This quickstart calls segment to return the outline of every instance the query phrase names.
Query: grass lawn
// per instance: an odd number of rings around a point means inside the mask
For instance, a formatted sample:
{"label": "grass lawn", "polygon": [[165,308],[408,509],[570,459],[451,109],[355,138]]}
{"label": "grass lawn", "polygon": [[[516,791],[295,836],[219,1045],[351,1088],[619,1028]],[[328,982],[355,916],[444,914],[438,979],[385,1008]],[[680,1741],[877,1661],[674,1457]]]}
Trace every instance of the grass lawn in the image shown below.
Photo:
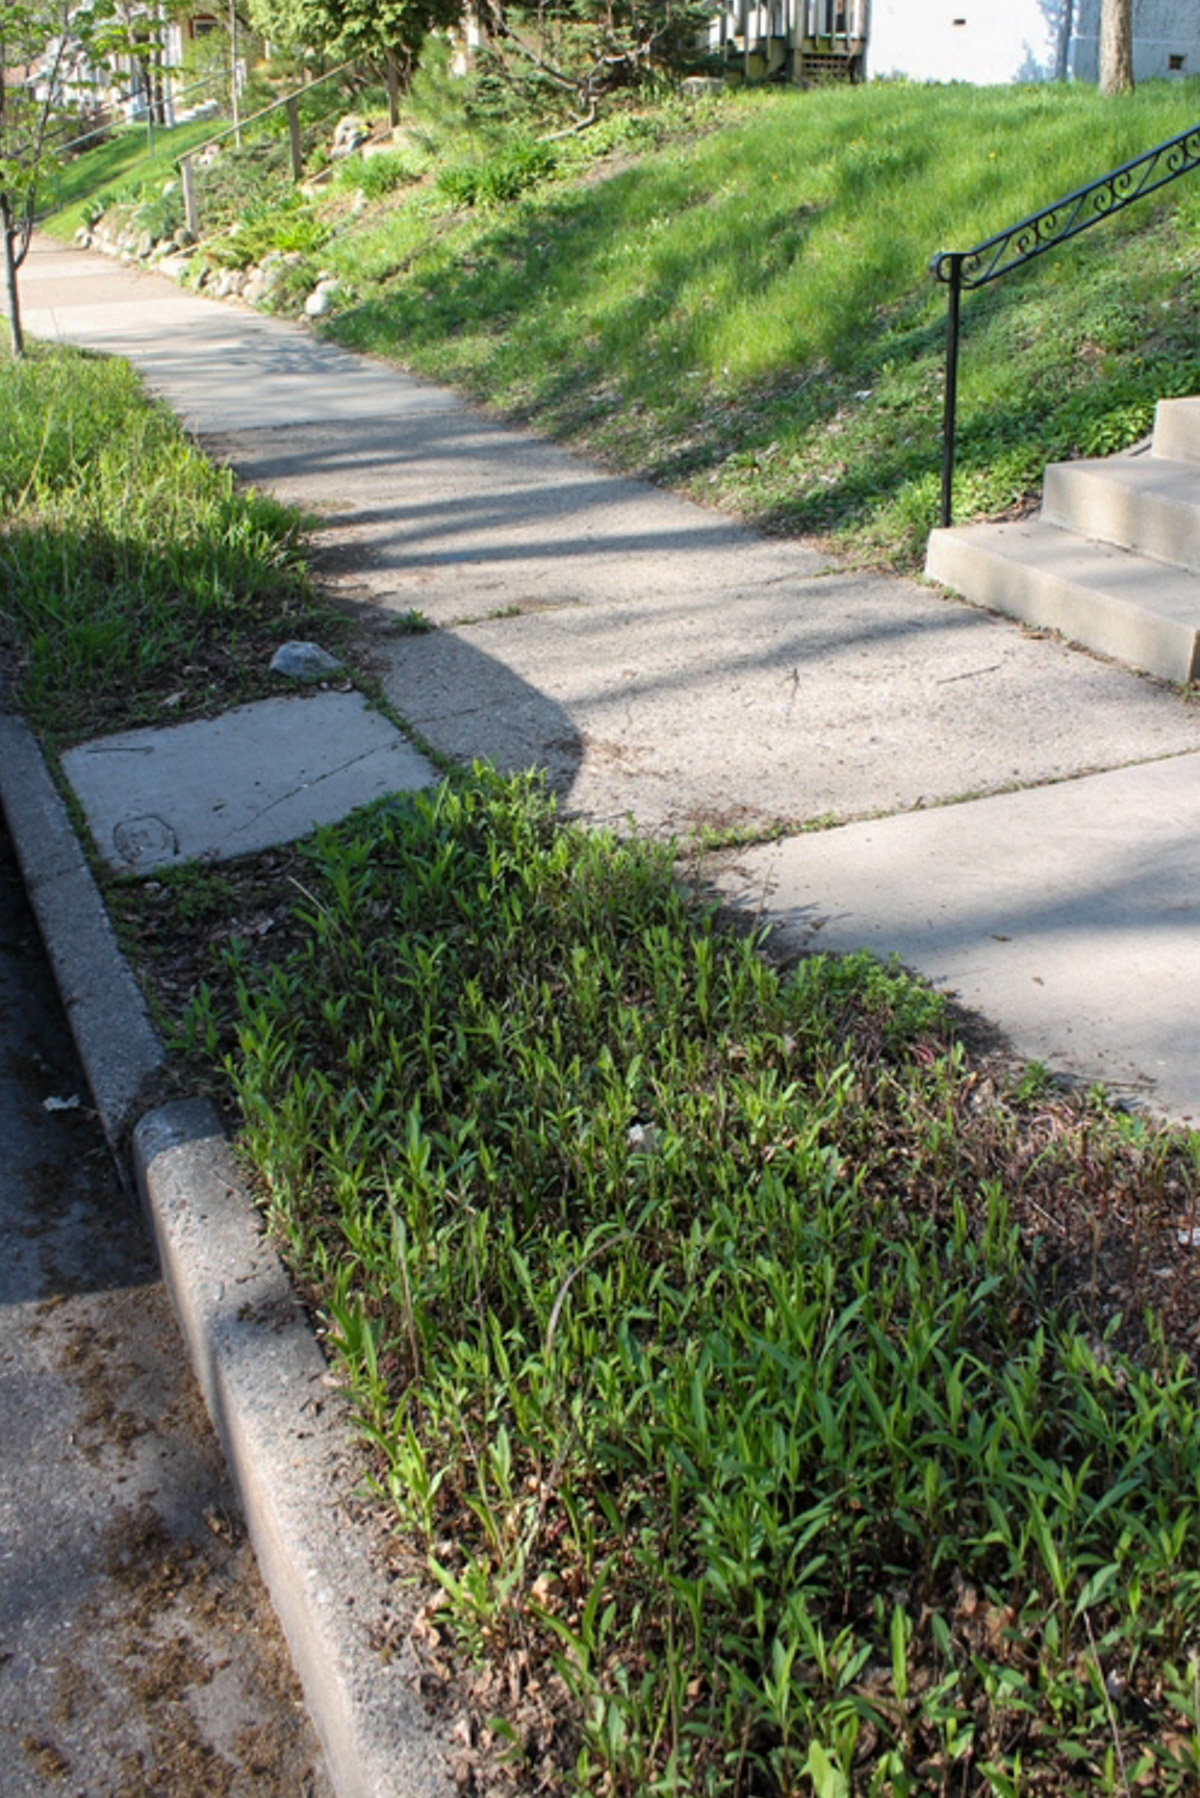
{"label": "grass lawn", "polygon": [[18,702],[34,724],[59,738],[202,712],[268,690],[263,652],[283,637],[338,623],[316,596],[307,577],[300,517],[267,496],[236,492],[230,471],[214,467],[189,443],[165,407],[147,402],[129,364],[62,349],[6,364],[0,392],[0,640],[16,675]]}
{"label": "grass lawn", "polygon": [[53,191],[57,210],[46,219],[42,228],[55,237],[69,238],[84,221],[90,206],[129,193],[135,186],[149,192],[168,180],[179,178],[174,159],[222,129],[222,121],[210,119],[183,124],[170,129],[156,128],[152,147],[144,124],[120,127],[101,143],[80,154],[57,171]]}
{"label": "grass lawn", "polygon": [[[621,111],[576,138],[541,144],[515,130],[464,126],[453,82],[419,79],[400,146],[368,163],[346,163],[320,191],[300,196],[253,151],[204,173],[201,201],[214,228],[200,261],[240,267],[274,247],[300,259],[275,291],[295,309],[323,269],[340,277],[337,310],[326,326],[340,340],[441,379],[606,461],[736,511],[770,531],[817,535],[849,558],[909,569],[919,565],[938,499],[945,297],[926,272],[934,252],[971,244],[1195,122],[1200,81],[1145,83],[1131,98],[1106,102],[1083,84],[982,89],[891,83],[848,89],[750,91]],[[967,298],[964,310],[955,515],[1003,514],[1031,503],[1047,461],[1122,448],[1148,432],[1156,398],[1200,389],[1200,346],[1193,293],[1200,265],[1200,182],[1194,174],[1029,268]],[[108,185],[117,140],[67,171],[79,187]],[[143,198],[169,170],[163,158],[143,171]],[[53,227],[69,231],[81,214],[77,200]]]}
{"label": "grass lawn", "polygon": [[[863,957],[777,965],[767,943],[728,933],[681,889],[669,848],[563,827],[537,783],[474,768],[271,856],[139,882],[107,878],[107,897],[173,1041],[180,1081],[209,1086],[228,1108],[267,1215],[350,1388],[380,1514],[426,1558],[423,1653],[477,1716],[473,1774],[489,1792],[760,1795],[1191,1793],[1200,1788],[1200,1297],[1193,1268],[1200,1210],[1200,1143],[1109,1108],[1099,1093],[1070,1098],[1035,1067],[1014,1074],[970,1057],[936,993]],[[0,388],[2,643],[18,695],[48,741],[243,698],[268,636],[330,626],[303,575],[301,520],[208,467],[121,365],[62,351],[33,358]]]}
{"label": "grass lawn", "polygon": [[[933,252],[969,245],[1193,123],[1200,83],[1148,84],[1127,102],[1105,102],[1085,86],[981,89],[887,84],[858,89],[753,92],[671,115],[627,121],[606,156],[578,168],[589,139],[561,155],[559,173],[509,204],[454,204],[463,187],[444,157],[438,176],[385,197],[321,253],[346,286],[332,329],[340,339],[446,380],[613,463],[739,511],[769,530],[822,534],[849,555],[909,568],[921,559],[938,489],[945,298],[926,273]],[[957,513],[1003,513],[1037,490],[1046,460],[1120,448],[1148,430],[1156,397],[1198,389],[1200,356],[1193,291],[1200,263],[1200,187],[1193,176],[1036,265],[968,298],[964,310]]]}

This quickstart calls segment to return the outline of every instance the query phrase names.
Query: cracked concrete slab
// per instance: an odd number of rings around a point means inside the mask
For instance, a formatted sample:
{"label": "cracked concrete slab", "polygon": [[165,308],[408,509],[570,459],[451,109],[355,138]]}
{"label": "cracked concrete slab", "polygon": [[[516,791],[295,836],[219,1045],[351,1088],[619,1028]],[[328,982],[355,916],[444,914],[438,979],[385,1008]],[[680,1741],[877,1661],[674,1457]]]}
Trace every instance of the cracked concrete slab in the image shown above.
{"label": "cracked concrete slab", "polygon": [[384,689],[400,714],[441,752],[461,760],[484,754],[506,770],[543,766],[569,811],[599,822],[634,817],[644,830],[685,833],[698,825],[752,831],[910,808],[1200,748],[1200,712],[1158,683],[1036,637],[911,581],[841,573],[747,587],[734,594],[710,590],[492,620],[384,641]]}
{"label": "cracked concrete slab", "polygon": [[64,754],[63,770],[85,813],[99,853],[113,869],[142,873],[194,859],[226,860],[298,838],[317,825],[338,822],[356,808],[391,792],[425,787],[439,778],[433,766],[359,694],[327,691],[311,696],[283,696],[240,707],[219,717],[115,734],[86,743]]}
{"label": "cracked concrete slab", "polygon": [[317,541],[328,571],[352,570],[354,596],[398,612],[413,609],[442,624],[507,612],[673,600],[718,593],[730,597],[822,573],[829,559],[810,545],[762,537],[734,519],[628,477],[612,475],[558,445],[490,420],[461,403],[438,409],[439,391],[387,370],[379,379],[392,398],[387,418],[346,416],[341,422],[248,430],[231,428],[206,436],[205,450],[234,464],[242,478],[318,515]]}
{"label": "cracked concrete slab", "polygon": [[930,811],[864,822],[730,855],[713,872],[724,895],[753,916],[771,919],[776,939],[803,949],[838,953],[866,946],[884,958],[891,953],[981,1014],[999,1023],[1021,1053],[1193,1125],[1200,1119],[1200,1024],[1194,973],[1200,958],[1200,756],[1190,755]]}

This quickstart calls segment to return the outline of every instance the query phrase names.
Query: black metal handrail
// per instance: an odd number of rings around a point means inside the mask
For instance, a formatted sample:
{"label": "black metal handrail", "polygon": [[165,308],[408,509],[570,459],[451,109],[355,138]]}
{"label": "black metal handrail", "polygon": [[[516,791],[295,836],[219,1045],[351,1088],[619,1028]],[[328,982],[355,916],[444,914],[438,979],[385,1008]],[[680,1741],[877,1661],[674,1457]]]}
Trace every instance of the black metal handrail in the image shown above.
{"label": "black metal handrail", "polygon": [[956,429],[957,373],[961,296],[964,290],[978,288],[1047,252],[1141,198],[1200,165],[1200,127],[1199,123],[965,251],[939,251],[929,263],[932,278],[948,285],[947,344],[940,521],[943,527],[951,524],[952,490]]}

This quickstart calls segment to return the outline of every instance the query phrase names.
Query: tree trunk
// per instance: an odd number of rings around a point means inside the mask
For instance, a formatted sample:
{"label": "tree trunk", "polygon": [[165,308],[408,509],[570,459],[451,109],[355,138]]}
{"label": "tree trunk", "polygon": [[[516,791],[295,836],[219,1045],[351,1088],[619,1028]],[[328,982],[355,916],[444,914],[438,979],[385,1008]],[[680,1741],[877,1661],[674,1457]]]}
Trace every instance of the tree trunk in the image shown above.
{"label": "tree trunk", "polygon": [[14,357],[23,357],[25,347],[21,322],[17,273],[18,259],[16,244],[19,230],[10,195],[0,193],[0,236],[3,240],[6,300],[11,350]]}
{"label": "tree trunk", "polygon": [[1101,0],[1099,51],[1099,87],[1103,97],[1111,97],[1133,91],[1134,85],[1132,54],[1132,0]]}
{"label": "tree trunk", "polygon": [[389,48],[385,50],[385,73],[390,127],[394,131],[400,122],[399,96],[400,92],[400,72],[396,55],[393,49]]}

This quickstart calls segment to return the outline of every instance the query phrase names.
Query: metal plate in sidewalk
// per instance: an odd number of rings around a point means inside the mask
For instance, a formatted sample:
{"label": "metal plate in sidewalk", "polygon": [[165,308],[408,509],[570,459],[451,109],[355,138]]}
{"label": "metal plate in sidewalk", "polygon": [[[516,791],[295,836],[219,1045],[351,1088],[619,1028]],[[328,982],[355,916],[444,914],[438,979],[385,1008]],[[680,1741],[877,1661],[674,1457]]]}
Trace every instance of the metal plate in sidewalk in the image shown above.
{"label": "metal plate in sidewalk", "polygon": [[110,735],[79,746],[63,756],[63,769],[84,811],[100,854],[115,869],[140,873],[194,859],[225,860],[293,840],[318,825],[338,822],[355,808],[391,792],[421,788],[437,781],[437,771],[389,722],[357,693],[325,692],[311,696],[286,696],[246,705],[218,717]]}

